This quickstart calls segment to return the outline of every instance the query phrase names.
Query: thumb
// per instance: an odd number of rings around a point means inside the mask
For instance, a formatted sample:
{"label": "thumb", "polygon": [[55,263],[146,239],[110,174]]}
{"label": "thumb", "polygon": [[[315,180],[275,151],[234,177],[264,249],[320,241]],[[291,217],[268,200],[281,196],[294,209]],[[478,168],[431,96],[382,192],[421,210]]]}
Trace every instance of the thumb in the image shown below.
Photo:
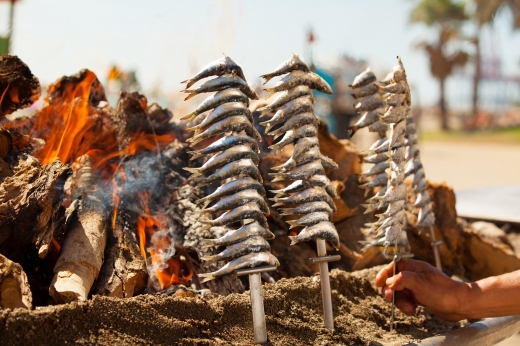
{"label": "thumb", "polygon": [[414,292],[418,285],[418,278],[417,274],[413,272],[403,271],[388,279],[387,278],[386,284],[391,290],[400,291],[404,289],[408,289]]}

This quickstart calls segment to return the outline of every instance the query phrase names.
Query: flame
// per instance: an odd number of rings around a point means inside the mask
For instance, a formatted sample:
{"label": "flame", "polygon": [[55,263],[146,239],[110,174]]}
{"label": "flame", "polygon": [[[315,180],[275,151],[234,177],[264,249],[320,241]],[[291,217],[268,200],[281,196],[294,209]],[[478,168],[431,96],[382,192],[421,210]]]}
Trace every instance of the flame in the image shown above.
{"label": "flame", "polygon": [[168,221],[166,217],[162,215],[150,215],[150,211],[148,205],[148,192],[138,195],[144,204],[144,216],[138,216],[137,229],[138,233],[140,250],[143,257],[152,268],[159,284],[161,290],[169,287],[174,284],[180,284],[189,285],[193,273],[186,264],[182,262],[178,256],[169,258],[164,260],[163,255],[169,251],[173,245],[170,239],[165,235],[168,227]]}
{"label": "flame", "polygon": [[[45,140],[44,147],[33,155],[44,165],[59,160],[64,163],[72,164],[82,155],[89,155],[100,177],[102,186],[92,187],[112,189],[112,211],[111,226],[115,229],[122,196],[118,182],[127,182],[124,170],[121,165],[126,159],[143,152],[158,153],[176,138],[174,133],[158,135],[152,133],[138,132],[133,135],[126,147],[120,148],[111,117],[95,106],[90,99],[99,89],[99,82],[93,72],[87,70],[79,76],[83,79],[65,78],[49,86],[44,102],[44,107],[30,120],[17,122],[16,128],[30,128],[28,135]],[[150,276],[155,277],[162,290],[174,284],[189,284],[192,272],[179,256],[168,257],[165,253],[175,253],[175,244],[165,235],[169,226],[166,217],[150,210],[147,192],[140,192],[135,196],[131,196],[143,212],[137,219],[136,228],[141,253],[149,268]],[[142,97],[140,102],[143,109],[148,109],[146,98]],[[58,243],[53,241],[54,246],[60,247]],[[112,78],[118,73],[114,69]],[[8,95],[13,99],[13,95],[9,91]]]}

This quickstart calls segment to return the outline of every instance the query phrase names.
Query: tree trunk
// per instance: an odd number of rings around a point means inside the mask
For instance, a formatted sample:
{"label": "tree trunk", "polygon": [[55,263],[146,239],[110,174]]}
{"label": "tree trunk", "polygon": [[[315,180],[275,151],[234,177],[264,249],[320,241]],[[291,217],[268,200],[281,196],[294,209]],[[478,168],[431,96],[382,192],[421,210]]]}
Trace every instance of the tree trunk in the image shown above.
{"label": "tree trunk", "polygon": [[472,108],[471,115],[472,113],[472,128],[476,122],[478,114],[478,93],[479,85],[481,77],[481,60],[480,41],[480,37],[481,27],[479,24],[477,27],[477,31],[475,39],[475,47],[476,51],[475,54],[475,69],[473,81]]}
{"label": "tree trunk", "polygon": [[441,124],[441,128],[444,132],[445,131],[449,130],[447,109],[445,99],[445,78],[441,78],[443,79],[439,79],[440,93],[439,107],[440,111]]}

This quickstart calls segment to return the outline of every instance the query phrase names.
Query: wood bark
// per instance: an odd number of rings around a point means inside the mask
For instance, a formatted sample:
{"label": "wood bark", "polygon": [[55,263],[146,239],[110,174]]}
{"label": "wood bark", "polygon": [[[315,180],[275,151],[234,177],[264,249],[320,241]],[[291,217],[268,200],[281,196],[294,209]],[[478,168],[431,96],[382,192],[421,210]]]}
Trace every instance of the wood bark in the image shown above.
{"label": "wood bark", "polygon": [[45,258],[49,250],[57,217],[63,196],[63,186],[71,171],[69,167],[57,161],[49,165],[41,166],[37,159],[31,156],[20,153],[5,162],[0,162],[0,230],[0,252],[10,258],[15,259],[19,256],[23,256],[24,248],[32,244],[36,247],[40,258]]}
{"label": "wood bark", "polygon": [[0,60],[0,118],[12,113],[17,110],[29,106],[39,99],[41,92],[41,87],[38,78],[33,75],[27,65],[14,55],[1,55]]}
{"label": "wood bark", "polygon": [[147,286],[148,276],[146,264],[140,252],[135,227],[137,223],[137,215],[127,209],[126,203],[122,202],[119,206],[115,226],[108,234],[107,246],[104,254],[105,259],[94,290],[94,294],[102,295],[121,298],[128,298],[143,292]]}
{"label": "wood bark", "polygon": [[24,308],[28,309],[32,309],[32,295],[27,276],[20,265],[10,260],[4,256],[0,254],[0,307],[6,309]]}
{"label": "wood bark", "polygon": [[[93,164],[87,154],[78,159],[80,168],[76,171],[75,188],[72,195],[77,202],[77,210],[71,213],[71,220],[62,246],[60,255],[54,268],[54,276],[49,291],[51,296],[58,302],[82,301],[86,300],[103,263],[103,256],[107,238],[108,214],[101,191],[97,187],[97,177],[92,168]],[[75,202],[68,208],[75,208]]]}

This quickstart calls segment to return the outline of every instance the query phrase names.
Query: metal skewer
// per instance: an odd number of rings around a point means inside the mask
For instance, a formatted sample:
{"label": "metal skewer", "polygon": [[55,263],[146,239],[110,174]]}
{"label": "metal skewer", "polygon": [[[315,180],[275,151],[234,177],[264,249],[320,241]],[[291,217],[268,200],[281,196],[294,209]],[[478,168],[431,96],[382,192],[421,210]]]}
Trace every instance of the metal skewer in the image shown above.
{"label": "metal skewer", "polygon": [[328,262],[335,261],[339,261],[342,257],[338,255],[331,256],[327,256],[326,248],[326,244],[325,240],[321,239],[317,239],[317,256],[319,257],[310,258],[311,263],[319,263],[320,276],[322,295],[322,299],[324,320],[324,324],[326,328],[330,329],[334,329],[334,322],[332,305],[330,283],[328,264]]}
{"label": "metal skewer", "polygon": [[264,266],[266,267],[249,268],[234,271],[237,276],[245,275],[249,275],[250,293],[252,312],[254,331],[254,336],[256,344],[262,344],[268,341],[264,307],[263,301],[261,277],[261,273],[276,270],[277,266]]}
{"label": "metal skewer", "polygon": [[[396,253],[394,257],[393,276],[394,278],[396,274],[396,270],[397,262],[398,262],[403,258],[413,258],[414,254],[413,253],[405,254]],[[393,289],[392,294],[392,301],[391,314],[390,327],[390,331],[393,331],[394,323],[395,303],[395,292]],[[396,242],[396,246],[395,251],[397,251],[397,239]]]}

